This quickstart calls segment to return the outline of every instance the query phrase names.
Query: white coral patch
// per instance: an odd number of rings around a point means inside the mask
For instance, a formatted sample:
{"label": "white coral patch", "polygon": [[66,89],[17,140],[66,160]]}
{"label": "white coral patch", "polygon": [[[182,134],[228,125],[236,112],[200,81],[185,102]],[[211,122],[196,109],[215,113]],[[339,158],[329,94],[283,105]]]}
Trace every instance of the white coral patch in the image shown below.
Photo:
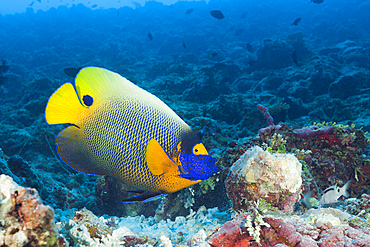
{"label": "white coral patch", "polygon": [[246,151],[232,166],[230,169],[230,173],[238,176],[245,180],[248,183],[257,183],[261,184],[262,192],[269,193],[277,193],[283,190],[287,190],[292,193],[295,193],[300,190],[302,183],[301,175],[302,171],[302,165],[293,154],[276,153],[272,154],[257,146],[255,146]]}

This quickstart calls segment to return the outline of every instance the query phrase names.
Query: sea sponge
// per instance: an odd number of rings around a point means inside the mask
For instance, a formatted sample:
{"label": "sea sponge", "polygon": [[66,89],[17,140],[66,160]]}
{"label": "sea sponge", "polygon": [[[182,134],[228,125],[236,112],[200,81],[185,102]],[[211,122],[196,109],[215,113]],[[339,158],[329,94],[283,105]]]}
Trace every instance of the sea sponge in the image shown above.
{"label": "sea sponge", "polygon": [[234,211],[247,210],[251,201],[257,202],[260,198],[264,199],[273,206],[278,208],[283,211],[289,213],[293,211],[295,204],[299,199],[301,190],[302,181],[301,177],[302,169],[302,165],[293,154],[279,153],[272,154],[257,146],[255,146],[246,151],[231,167],[227,178],[225,182],[228,196],[232,202]]}

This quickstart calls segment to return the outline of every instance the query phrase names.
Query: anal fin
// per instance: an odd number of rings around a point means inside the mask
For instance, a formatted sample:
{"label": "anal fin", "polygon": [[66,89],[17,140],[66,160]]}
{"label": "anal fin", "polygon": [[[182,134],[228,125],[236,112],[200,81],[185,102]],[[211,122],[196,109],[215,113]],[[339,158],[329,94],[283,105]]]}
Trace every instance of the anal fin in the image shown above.
{"label": "anal fin", "polygon": [[166,195],[167,195],[167,193],[159,192],[145,192],[141,194],[142,195],[132,197],[127,199],[123,201],[120,202],[123,203],[132,203],[143,202],[147,202],[157,200]]}
{"label": "anal fin", "polygon": [[81,137],[81,130],[75,126],[69,126],[69,127],[60,132],[56,138],[57,150],[60,157],[65,163],[75,170],[84,173],[92,175],[107,175],[105,172],[104,167],[98,164],[96,160],[89,154]]}

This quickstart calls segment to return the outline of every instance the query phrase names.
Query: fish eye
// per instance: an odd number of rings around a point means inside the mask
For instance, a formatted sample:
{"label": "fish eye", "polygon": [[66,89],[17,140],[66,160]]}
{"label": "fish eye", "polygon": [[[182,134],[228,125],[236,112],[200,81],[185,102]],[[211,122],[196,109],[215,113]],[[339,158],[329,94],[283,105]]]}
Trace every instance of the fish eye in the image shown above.
{"label": "fish eye", "polygon": [[93,103],[93,98],[89,95],[84,95],[82,99],[84,104],[87,106],[91,106]]}
{"label": "fish eye", "polygon": [[208,155],[208,153],[206,149],[202,143],[198,143],[194,145],[192,150],[193,152],[193,154],[198,155]]}

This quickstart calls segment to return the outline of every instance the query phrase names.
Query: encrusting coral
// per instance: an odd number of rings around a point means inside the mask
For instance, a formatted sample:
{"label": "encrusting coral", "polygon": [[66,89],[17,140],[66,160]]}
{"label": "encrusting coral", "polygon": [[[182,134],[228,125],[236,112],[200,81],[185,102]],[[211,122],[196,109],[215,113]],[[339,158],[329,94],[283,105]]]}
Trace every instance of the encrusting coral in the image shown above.
{"label": "encrusting coral", "polygon": [[47,247],[68,246],[67,242],[64,239],[58,232],[54,220],[54,210],[49,206],[43,205],[37,191],[34,189],[22,187],[15,183],[11,177],[1,174],[0,177],[0,246],[14,247],[29,246],[43,246]]}
{"label": "encrusting coral", "polygon": [[234,211],[245,210],[250,206],[249,201],[257,202],[261,198],[266,200],[267,202],[285,212],[292,213],[294,208],[295,203],[299,200],[300,196],[302,181],[301,177],[302,165],[293,154],[276,153],[272,154],[270,152],[262,150],[262,148],[256,146],[249,149],[241,156],[239,160],[235,162],[231,168],[225,183],[228,196],[232,202]]}

